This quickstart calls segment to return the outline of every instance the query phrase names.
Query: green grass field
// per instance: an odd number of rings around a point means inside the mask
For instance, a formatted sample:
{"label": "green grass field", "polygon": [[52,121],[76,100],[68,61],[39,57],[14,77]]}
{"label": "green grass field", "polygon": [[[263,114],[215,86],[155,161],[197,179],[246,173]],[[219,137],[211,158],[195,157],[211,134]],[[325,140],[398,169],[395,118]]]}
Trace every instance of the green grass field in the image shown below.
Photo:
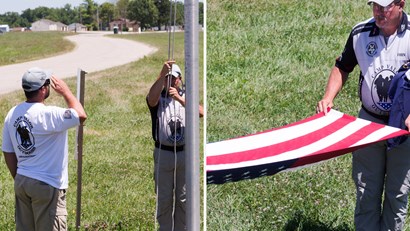
{"label": "green grass field", "polygon": [[[257,1],[248,1],[208,0],[207,5],[207,62],[206,90],[207,99],[206,142],[214,142],[279,127],[305,118],[314,114],[317,103],[323,95],[329,74],[336,57],[340,55],[352,27],[356,24],[372,16],[372,12],[365,0],[357,1],[299,1],[295,0]],[[348,154],[327,162],[292,172],[283,172],[272,176],[221,185],[207,185],[207,230],[247,231],[251,230],[314,231],[331,231],[354,230],[353,219],[355,200],[355,190],[351,176],[351,155]],[[335,102],[335,108],[343,112],[356,116],[360,106],[357,93],[358,73],[357,67]],[[410,230],[409,220],[404,230]]]}
{"label": "green grass field", "polygon": [[73,35],[67,33],[39,32],[35,33],[31,32],[14,32],[12,33],[5,33],[0,35],[0,66],[5,65],[19,63],[48,57],[57,55],[71,50],[74,48],[74,44],[66,40],[61,39],[65,36]]}
{"label": "green grass field", "polygon": [[[248,1],[208,0],[207,5],[207,22],[206,93],[207,111],[206,142],[214,142],[289,124],[314,114],[316,104],[322,97],[329,73],[335,59],[341,52],[351,29],[355,24],[372,16],[366,1],[298,1],[294,0],[258,1]],[[152,143],[149,113],[145,103],[145,96],[167,56],[168,38],[166,34],[144,34],[140,35],[121,35],[115,36],[147,43],[159,48],[158,52],[137,62],[87,75],[85,107],[89,117],[86,123],[84,145],[82,230],[154,230],[155,197],[152,176]],[[208,231],[266,231],[341,231],[354,230],[353,219],[355,191],[351,177],[351,155],[347,154],[333,160],[300,170],[280,173],[272,176],[221,185],[206,185],[206,226]],[[14,204],[13,183],[2,158],[0,158],[0,230],[14,230]],[[335,102],[335,108],[355,116],[360,106],[357,95],[358,70],[356,69]],[[76,162],[73,157],[74,149],[74,129],[70,133],[70,187],[68,193],[69,229],[74,230],[76,194]],[[0,124],[10,108],[24,99],[22,91],[0,96]],[[175,59],[183,65],[183,34],[177,34]],[[10,61],[0,59],[0,65],[30,60],[45,52],[44,48],[30,57],[16,58]],[[65,105],[62,100],[53,93],[47,104]],[[67,81],[74,90],[76,80],[71,79]],[[30,51],[36,48],[28,44],[23,46]],[[57,53],[72,49],[68,47],[51,53]],[[0,47],[0,57],[6,57],[5,53]],[[410,230],[409,220],[404,230]],[[24,45],[31,40],[24,38]]]}
{"label": "green grass field", "polygon": [[[151,124],[149,112],[145,101],[145,97],[151,85],[156,79],[162,67],[163,62],[168,58],[168,35],[164,33],[135,35],[116,35],[115,37],[134,40],[146,43],[159,48],[158,52],[133,63],[86,75],[85,96],[85,107],[88,117],[84,129],[84,143],[82,205],[82,230],[154,230],[155,212],[155,195],[153,177],[153,160],[152,156],[153,144],[151,136]],[[14,201],[13,182],[2,157],[0,163],[0,230],[14,230]],[[76,192],[77,176],[76,178],[77,163],[74,159],[75,129],[69,132],[70,152],[68,201],[69,223],[70,230],[75,230]],[[2,125],[7,111],[16,104],[24,100],[24,95],[22,91],[18,91],[0,97],[0,120]],[[175,40],[174,58],[184,69],[184,33],[176,33]],[[53,92],[46,104],[65,106],[64,100]],[[202,82],[203,68],[202,62],[203,46],[203,37],[200,33],[200,78]],[[67,83],[75,91],[75,79],[68,79]],[[31,45],[27,44],[27,49],[34,49]],[[23,36],[30,36],[36,33],[19,35]],[[28,42],[29,38],[21,39]],[[201,89],[200,96],[204,95]]]}

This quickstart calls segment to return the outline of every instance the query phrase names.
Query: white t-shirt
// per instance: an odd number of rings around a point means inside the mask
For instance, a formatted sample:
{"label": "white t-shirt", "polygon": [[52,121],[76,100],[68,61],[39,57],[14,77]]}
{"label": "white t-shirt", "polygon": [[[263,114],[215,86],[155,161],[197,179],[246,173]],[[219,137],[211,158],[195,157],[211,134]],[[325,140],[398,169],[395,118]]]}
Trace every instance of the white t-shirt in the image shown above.
{"label": "white t-shirt", "polygon": [[79,125],[80,121],[77,112],[73,109],[69,109],[52,106],[46,106],[41,103],[28,103],[24,102],[11,109],[7,115],[4,123],[2,148],[3,152],[15,153],[18,161],[17,168],[17,173],[46,183],[58,189],[64,189],[68,188],[68,129]]}
{"label": "white t-shirt", "polygon": [[[152,120],[153,132],[153,136],[154,140],[158,142],[162,145],[171,146],[183,146],[185,143],[185,108],[177,100],[173,100],[171,96],[164,96],[165,92],[162,92],[159,102],[155,107],[150,107],[151,116]],[[180,91],[180,96],[185,97],[184,91]]]}
{"label": "white t-shirt", "polygon": [[392,79],[402,65],[410,59],[410,27],[407,15],[403,12],[403,17],[397,32],[389,37],[387,41],[381,33],[380,29],[376,26],[374,18],[369,19],[356,25],[351,32],[342,54],[336,61],[336,66],[346,72],[350,73],[358,63],[360,67],[359,92],[360,99],[364,107],[369,111],[375,114],[383,116],[387,116],[390,110],[391,105],[391,101],[388,96],[388,90]]}

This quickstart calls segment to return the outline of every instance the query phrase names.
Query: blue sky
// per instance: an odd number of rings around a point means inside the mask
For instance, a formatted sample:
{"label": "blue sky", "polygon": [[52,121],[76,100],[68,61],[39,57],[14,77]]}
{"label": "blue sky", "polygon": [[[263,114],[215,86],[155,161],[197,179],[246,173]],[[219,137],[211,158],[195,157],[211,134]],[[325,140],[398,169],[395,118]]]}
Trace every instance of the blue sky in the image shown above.
{"label": "blue sky", "polygon": [[[72,7],[77,6],[84,2],[84,0],[0,0],[0,14],[4,14],[6,12],[16,12],[20,14],[25,10],[29,8],[33,9],[40,6],[44,6],[50,8],[60,8],[64,7],[65,4],[70,4]],[[95,3],[101,4],[105,2],[115,2],[115,0],[94,0]]]}

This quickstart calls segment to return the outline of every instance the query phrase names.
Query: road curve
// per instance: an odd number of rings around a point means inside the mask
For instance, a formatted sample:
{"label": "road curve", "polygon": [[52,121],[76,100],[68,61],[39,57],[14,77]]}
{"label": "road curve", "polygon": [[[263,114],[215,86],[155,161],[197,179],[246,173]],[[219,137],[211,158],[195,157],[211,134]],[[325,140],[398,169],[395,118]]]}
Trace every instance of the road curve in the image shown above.
{"label": "road curve", "polygon": [[38,67],[51,70],[57,77],[62,78],[72,77],[76,76],[79,68],[89,73],[106,69],[135,61],[147,55],[154,53],[157,49],[149,46],[145,44],[125,39],[114,38],[103,35],[107,33],[80,33],[77,35],[65,37],[76,45],[75,49],[71,52],[56,56],[44,59],[22,63],[4,66],[0,66],[0,95],[21,89],[21,80],[22,76],[26,70],[32,67]]}

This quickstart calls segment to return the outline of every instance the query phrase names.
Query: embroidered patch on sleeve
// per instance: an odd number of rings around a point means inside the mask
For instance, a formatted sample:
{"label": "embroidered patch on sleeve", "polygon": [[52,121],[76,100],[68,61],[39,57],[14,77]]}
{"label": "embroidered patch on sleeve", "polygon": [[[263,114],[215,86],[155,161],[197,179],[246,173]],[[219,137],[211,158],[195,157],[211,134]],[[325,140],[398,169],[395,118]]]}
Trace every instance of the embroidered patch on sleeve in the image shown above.
{"label": "embroidered patch on sleeve", "polygon": [[72,114],[70,110],[66,110],[63,117],[66,119],[71,119],[72,118]]}

